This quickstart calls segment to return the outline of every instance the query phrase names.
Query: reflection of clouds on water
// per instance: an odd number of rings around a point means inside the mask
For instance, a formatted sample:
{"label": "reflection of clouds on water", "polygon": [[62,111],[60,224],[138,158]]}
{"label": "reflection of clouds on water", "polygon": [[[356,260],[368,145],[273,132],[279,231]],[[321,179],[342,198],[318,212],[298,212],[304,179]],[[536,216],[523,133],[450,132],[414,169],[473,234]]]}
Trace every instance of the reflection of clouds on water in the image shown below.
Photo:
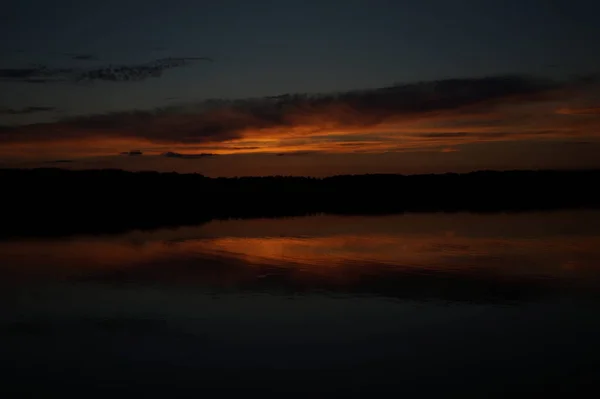
{"label": "reflection of clouds on water", "polygon": [[569,259],[575,256],[585,269],[600,264],[599,237],[563,237],[543,239],[498,239],[421,235],[345,236],[323,237],[305,239],[272,237],[266,238],[227,238],[195,240],[182,243],[182,249],[201,252],[227,254],[253,263],[284,264],[290,262],[317,267],[339,266],[348,263],[381,263],[403,268],[443,269],[447,267],[453,269],[463,266],[485,269],[495,268],[498,273],[535,273],[553,275],[561,271],[561,265]]}
{"label": "reflection of clouds on water", "polygon": [[547,381],[563,381],[597,370],[600,285],[600,233],[589,228],[595,213],[545,214],[545,228],[533,224],[541,218],[527,214],[503,218],[496,215],[420,215],[380,217],[309,217],[301,219],[224,221],[199,227],[96,237],[74,237],[70,239],[0,242],[0,350],[5,366],[0,372],[5,377],[0,392],[9,385],[46,392],[61,384],[65,387],[84,386],[95,392],[113,380],[137,393],[157,393],[153,381],[160,381],[168,394],[196,389],[223,396],[223,387],[233,387],[232,397],[247,394],[249,383],[256,383],[256,393],[264,388],[264,376],[284,388],[294,387],[315,386],[347,387],[346,398],[361,390],[347,384],[364,379],[366,387],[380,387],[384,397],[391,380],[401,386],[431,387],[439,391],[421,396],[443,396],[456,381],[479,385],[484,393],[513,379],[547,386]]}
{"label": "reflection of clouds on water", "polygon": [[[336,217],[343,229],[326,228],[328,217],[314,217],[261,221],[245,220],[219,222],[192,229],[158,231],[153,233],[134,233],[118,236],[86,237],[58,240],[0,242],[0,271],[4,281],[59,279],[101,281],[115,283],[153,282],[159,284],[178,282],[232,289],[274,290],[278,288],[300,290],[318,287],[331,291],[359,291],[375,295],[420,295],[419,290],[430,291],[443,295],[462,289],[467,296],[486,296],[486,289],[496,292],[500,289],[537,292],[540,286],[600,286],[600,234],[594,236],[582,223],[583,234],[578,234],[572,222],[575,217],[586,223],[595,216],[594,212],[574,213],[572,218],[565,218],[565,214],[548,213],[546,226],[554,219],[556,232],[537,236],[522,231],[529,214],[509,218],[509,222],[494,215],[415,215],[385,218],[375,217],[344,218]],[[474,226],[480,230],[489,225],[488,235],[472,235]],[[569,221],[569,234],[558,234],[565,220]],[[439,216],[440,226],[432,222]],[[254,234],[240,234],[252,230]]]}

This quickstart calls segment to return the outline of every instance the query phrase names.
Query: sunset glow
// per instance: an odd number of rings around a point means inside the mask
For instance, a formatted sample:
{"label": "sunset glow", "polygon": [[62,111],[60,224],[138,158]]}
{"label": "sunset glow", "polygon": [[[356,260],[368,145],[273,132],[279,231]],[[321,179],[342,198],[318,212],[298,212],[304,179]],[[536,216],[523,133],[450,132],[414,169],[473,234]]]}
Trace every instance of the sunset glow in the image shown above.
{"label": "sunset glow", "polygon": [[[367,154],[420,152],[461,153],[461,146],[503,142],[556,143],[583,141],[595,145],[600,141],[600,115],[594,107],[568,106],[597,93],[600,86],[594,81],[547,81],[517,76],[500,76],[488,78],[440,81],[318,95],[300,95],[230,101],[208,106],[203,102],[148,111],[123,112],[67,118],[55,121],[4,127],[0,131],[0,157],[6,161],[42,162],[57,159],[84,160],[91,157],[103,157],[124,168],[131,162],[117,155],[135,149],[147,156],[160,156],[166,153],[180,154],[189,158],[203,154],[228,155],[242,154],[285,155]],[[273,158],[273,168],[277,168],[277,159]]]}

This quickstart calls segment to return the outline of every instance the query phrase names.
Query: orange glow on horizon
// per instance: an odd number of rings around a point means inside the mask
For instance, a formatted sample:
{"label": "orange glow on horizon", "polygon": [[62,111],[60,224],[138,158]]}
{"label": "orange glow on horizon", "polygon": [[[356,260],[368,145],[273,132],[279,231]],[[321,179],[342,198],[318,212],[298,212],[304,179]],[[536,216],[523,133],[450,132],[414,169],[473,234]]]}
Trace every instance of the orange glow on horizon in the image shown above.
{"label": "orange glow on horizon", "polygon": [[244,132],[242,137],[225,141],[187,144],[177,143],[157,143],[148,139],[133,137],[96,136],[77,139],[72,138],[45,142],[17,142],[0,144],[0,156],[7,158],[38,160],[52,158],[74,158],[117,155],[121,152],[137,149],[149,155],[158,155],[170,151],[186,154],[214,153],[219,155],[240,154],[309,152],[338,153],[404,151],[415,151],[439,148],[448,148],[459,145],[483,142],[515,141],[547,139],[570,139],[578,137],[600,137],[600,122],[584,123],[556,123],[550,126],[524,124],[516,130],[502,126],[488,126],[451,128],[435,125],[434,120],[409,124],[385,124],[357,129],[322,131],[304,127],[305,134],[301,135],[298,128],[291,133],[279,128]]}
{"label": "orange glow on horizon", "polygon": [[[109,156],[136,149],[148,155],[159,155],[166,152],[174,152],[191,155],[205,153],[222,155],[239,154],[272,154],[302,152],[340,153],[364,153],[418,151],[449,152],[443,149],[476,143],[543,140],[600,139],[600,115],[597,107],[578,108],[558,107],[556,102],[527,103],[516,98],[514,103],[496,104],[493,109],[482,108],[482,104],[422,113],[390,115],[380,119],[375,112],[371,115],[355,111],[347,107],[339,106],[289,114],[284,121],[276,125],[257,128],[247,127],[257,124],[252,117],[243,113],[237,114],[231,110],[216,110],[208,115],[173,114],[159,117],[154,125],[137,127],[109,128],[86,129],[60,122],[38,125],[25,126],[7,136],[0,144],[0,158],[4,160],[27,160],[34,161]],[[186,130],[196,123],[218,126],[213,136],[188,136]],[[221,122],[226,134],[221,134],[219,128]]]}

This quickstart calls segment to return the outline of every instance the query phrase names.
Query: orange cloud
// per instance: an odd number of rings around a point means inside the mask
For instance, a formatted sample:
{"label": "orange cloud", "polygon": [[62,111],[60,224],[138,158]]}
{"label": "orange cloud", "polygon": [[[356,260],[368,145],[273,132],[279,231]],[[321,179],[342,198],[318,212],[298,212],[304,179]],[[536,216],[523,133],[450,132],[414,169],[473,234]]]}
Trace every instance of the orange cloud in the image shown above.
{"label": "orange cloud", "polygon": [[476,142],[565,138],[597,135],[600,119],[565,120],[560,118],[567,108],[556,109],[556,103],[568,101],[594,85],[575,81],[559,82],[520,76],[498,76],[484,78],[456,79],[400,85],[376,89],[319,95],[291,95],[254,99],[227,101],[208,101],[187,106],[170,107],[146,111],[132,111],[66,118],[52,123],[0,127],[0,157],[7,158],[81,157],[116,154],[136,147],[146,154],[160,154],[165,152],[230,154],[237,153],[291,153],[311,151],[340,153],[402,151],[453,148],[458,145]]}
{"label": "orange cloud", "polygon": [[583,107],[581,108],[560,108],[556,110],[556,113],[566,115],[600,115],[600,107]]}

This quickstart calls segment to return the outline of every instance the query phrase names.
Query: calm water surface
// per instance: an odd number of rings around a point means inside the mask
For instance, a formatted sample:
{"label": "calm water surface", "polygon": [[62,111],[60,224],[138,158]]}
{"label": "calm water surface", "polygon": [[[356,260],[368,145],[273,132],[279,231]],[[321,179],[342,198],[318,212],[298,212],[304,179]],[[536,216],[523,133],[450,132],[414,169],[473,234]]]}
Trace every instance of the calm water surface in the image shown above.
{"label": "calm water surface", "polygon": [[369,217],[321,216],[281,219],[212,222],[201,226],[112,236],[86,236],[57,239],[8,240],[0,242],[0,394],[39,394],[57,391],[84,394],[168,394],[172,396],[229,395],[293,396],[358,397],[403,393],[421,397],[431,395],[489,397],[519,393],[542,395],[560,392],[571,395],[597,389],[600,378],[600,213],[592,210],[512,214],[421,214]]}

